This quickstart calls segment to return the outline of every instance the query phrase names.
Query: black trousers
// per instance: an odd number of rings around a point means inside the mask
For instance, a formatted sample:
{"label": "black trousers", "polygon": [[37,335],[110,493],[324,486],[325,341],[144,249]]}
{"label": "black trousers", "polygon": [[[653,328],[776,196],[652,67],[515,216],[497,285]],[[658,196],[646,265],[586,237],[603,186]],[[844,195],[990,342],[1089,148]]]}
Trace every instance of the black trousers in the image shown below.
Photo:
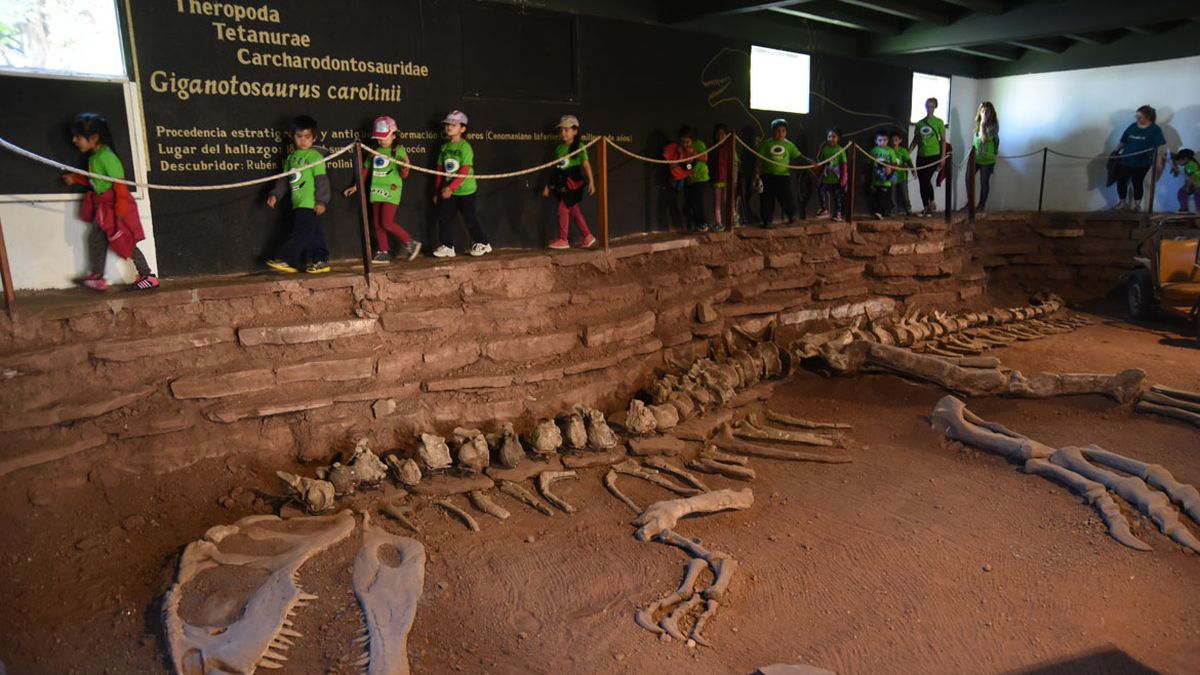
{"label": "black trousers", "polygon": [[872,212],[887,216],[891,215],[892,209],[892,185],[878,186],[872,185],[870,191],[871,204]]}
{"label": "black trousers", "polygon": [[453,248],[454,244],[452,225],[456,215],[461,213],[465,224],[472,238],[475,243],[486,244],[490,243],[479,222],[476,215],[476,194],[473,194],[440,199],[438,209],[438,222],[439,236],[441,245]]}
{"label": "black trousers", "polygon": [[1143,197],[1145,176],[1150,171],[1150,166],[1129,166],[1117,163],[1116,182],[1119,199],[1125,201],[1130,181],[1132,180],[1133,190],[1133,197],[1135,201],[1141,201]]}
{"label": "black trousers", "polygon": [[312,208],[294,208],[292,228],[288,238],[277,257],[285,261],[293,267],[302,268],[306,262],[326,262],[329,258],[329,251],[319,217]]}
{"label": "black trousers", "polygon": [[790,175],[777,175],[763,174],[761,177],[764,189],[761,198],[760,216],[765,227],[770,227],[773,219],[776,200],[780,205],[783,216],[789,221],[794,218],[796,210]]}
{"label": "black trousers", "polygon": [[[938,164],[935,163],[924,168],[917,169],[917,176],[923,207],[927,210],[933,202],[935,197],[933,183],[933,179],[938,170]],[[917,159],[917,165],[927,164],[936,161],[937,156],[920,156]]]}
{"label": "black trousers", "polygon": [[707,196],[709,185],[708,181],[685,184],[685,193],[684,214],[688,224],[692,230],[698,230],[703,227],[707,226],[708,200]]}
{"label": "black trousers", "polygon": [[906,215],[911,215],[912,211],[909,196],[907,184],[907,180],[901,180],[897,177],[897,181],[892,187],[892,193],[893,203],[897,211],[903,210]]}
{"label": "black trousers", "polygon": [[821,208],[827,212],[830,216],[843,215],[844,188],[838,183],[827,183],[821,182],[819,189]]}
{"label": "black trousers", "polygon": [[[106,264],[108,248],[108,241],[106,233],[97,225],[93,225],[88,238],[88,247],[90,271],[98,276],[103,277]],[[135,246],[131,258],[139,274],[144,276],[153,274],[142,252]]]}
{"label": "black trousers", "polygon": [[995,164],[976,164],[976,169],[979,174],[980,186],[976,208],[980,211],[985,209],[990,190],[990,180],[995,168]]}

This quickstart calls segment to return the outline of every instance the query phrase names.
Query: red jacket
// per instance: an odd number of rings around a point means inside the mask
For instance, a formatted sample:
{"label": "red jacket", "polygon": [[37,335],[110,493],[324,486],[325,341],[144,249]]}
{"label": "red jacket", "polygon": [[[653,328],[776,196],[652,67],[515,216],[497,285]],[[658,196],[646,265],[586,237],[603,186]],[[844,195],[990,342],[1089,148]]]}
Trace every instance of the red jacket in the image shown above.
{"label": "red jacket", "polygon": [[[686,152],[679,143],[671,143],[664,148],[663,155],[664,159],[671,160],[679,160],[691,156],[691,153]],[[686,179],[692,175],[692,171],[689,164],[673,164],[669,165],[669,172],[671,180],[677,181]]]}
{"label": "red jacket", "polygon": [[111,249],[121,257],[127,259],[131,257],[137,243],[145,238],[136,203],[125,185],[115,182],[112,188],[100,195],[93,191],[87,192],[81,205],[80,215],[81,219],[92,222],[106,234]]}

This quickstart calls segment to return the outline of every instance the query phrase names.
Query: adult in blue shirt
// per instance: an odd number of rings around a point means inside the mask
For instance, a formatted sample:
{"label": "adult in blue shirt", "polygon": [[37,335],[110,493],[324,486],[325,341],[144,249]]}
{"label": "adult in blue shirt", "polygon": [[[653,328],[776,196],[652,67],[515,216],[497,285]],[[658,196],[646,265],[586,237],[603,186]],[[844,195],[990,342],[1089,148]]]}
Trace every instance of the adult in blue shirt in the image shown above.
{"label": "adult in blue shirt", "polygon": [[[1162,175],[1164,154],[1159,150],[1167,144],[1161,128],[1156,124],[1156,110],[1148,105],[1143,105],[1135,111],[1135,122],[1125,129],[1115,150],[1120,154],[1117,164],[1116,181],[1119,200],[1114,210],[1123,211],[1130,210],[1136,212],[1140,210],[1144,191],[1145,176],[1153,164],[1157,163],[1157,175]],[[1128,187],[1131,180],[1133,184],[1132,197],[1132,205],[1127,202]]]}

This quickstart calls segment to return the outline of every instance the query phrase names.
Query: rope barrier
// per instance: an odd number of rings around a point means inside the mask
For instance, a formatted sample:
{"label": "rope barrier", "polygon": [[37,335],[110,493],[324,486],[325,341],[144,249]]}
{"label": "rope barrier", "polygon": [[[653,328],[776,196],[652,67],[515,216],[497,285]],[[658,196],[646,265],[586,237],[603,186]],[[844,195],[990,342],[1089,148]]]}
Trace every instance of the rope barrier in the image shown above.
{"label": "rope barrier", "polygon": [[[855,146],[859,152],[875,163],[886,167],[890,167],[894,170],[914,171],[938,165],[944,160],[940,158],[923,165],[911,166],[897,165],[891,164],[877,158],[859,146]],[[952,153],[947,153],[945,158],[951,158]]]}
{"label": "rope barrier", "polygon": [[[1090,160],[1101,159],[1106,160],[1114,157],[1111,153],[1091,156],[1081,156],[1064,153],[1047,147],[1046,150],[1052,154],[1059,156],[1073,159]],[[1132,153],[1124,153],[1114,156],[1120,158],[1131,157],[1152,152],[1156,152],[1159,148],[1155,147]]]}
{"label": "rope barrier", "polygon": [[666,165],[690,162],[706,156],[708,153],[724,144],[733,134],[728,134],[726,137],[708,147],[705,152],[699,153],[689,157],[670,160],[644,156],[627,149],[610,139],[606,143],[621,152],[635,159],[650,163]]}
{"label": "rope barrier", "polygon": [[[555,166],[564,160],[579,154],[583,152],[600,141],[602,137],[598,136],[568,154],[534,167],[511,172],[492,174],[470,174],[468,177],[480,180],[500,179],[520,176],[538,172]],[[423,173],[450,178],[458,178],[464,174],[440,171],[415,165],[379,152],[363,144],[363,149],[369,153],[387,160],[400,166]]]}
{"label": "rope barrier", "polygon": [[852,141],[845,146],[841,146],[840,152],[836,153],[825,159],[811,164],[803,165],[792,165],[765,156],[758,153],[756,149],[748,144],[738,136],[736,141],[752,154],[761,160],[777,166],[785,167],[792,170],[807,170],[821,167],[833,161],[840,156],[845,156],[847,149],[858,146]]}
{"label": "rope barrier", "polygon": [[87,171],[44,157],[20,147],[0,137],[0,146],[27,158],[74,174],[78,174],[110,182],[150,189],[178,191],[205,191],[240,188],[274,181],[284,177],[298,174],[307,169],[327,162],[353,149],[355,144],[350,144],[324,157],[320,160],[291,170],[265,177],[231,183],[196,186],[172,185],[140,182],[112,177]]}

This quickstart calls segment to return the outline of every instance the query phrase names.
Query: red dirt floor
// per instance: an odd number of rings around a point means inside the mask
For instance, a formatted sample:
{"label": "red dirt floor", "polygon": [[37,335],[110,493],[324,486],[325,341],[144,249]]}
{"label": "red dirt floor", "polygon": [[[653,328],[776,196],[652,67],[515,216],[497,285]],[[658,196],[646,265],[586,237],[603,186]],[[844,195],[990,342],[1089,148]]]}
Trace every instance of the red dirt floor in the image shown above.
{"label": "red dirt floor", "polygon": [[[1111,540],[1095,511],[1059,485],[1026,474],[999,457],[953,448],[929,428],[927,419],[942,390],[884,375],[837,381],[803,372],[778,386],[768,405],[779,412],[855,424],[847,450],[852,464],[806,464],[754,459],[753,508],[686,519],[675,530],[733,554],[742,564],[725,602],[705,629],[710,648],[664,642],[633,624],[633,611],[676,587],[687,559],[677,548],[634,540],[630,513],[603,489],[601,469],[581,470],[581,480],[556,484],[557,493],[580,508],[576,515],[543,516],[503,496],[496,497],[514,516],[504,523],[476,512],[483,531],[474,535],[424,499],[414,502],[429,558],[425,588],[409,643],[413,673],[746,673],[775,662],[812,664],[841,673],[1195,673],[1200,659],[1200,559],[1158,533],[1149,520],[1133,514],[1134,531],[1155,548],[1140,553]],[[278,458],[235,455],[164,476],[126,476],[93,455],[87,464],[19,471],[0,480],[0,580],[0,673],[155,673],[168,671],[158,603],[174,577],[181,549],[209,528],[273,506],[281,487],[272,472],[295,465]],[[1200,430],[1177,421],[1142,415],[1098,396],[1043,400],[980,399],[968,403],[975,413],[1051,445],[1094,444],[1165,466],[1184,482],[1200,486]],[[1172,325],[1136,326],[1097,314],[1095,325],[991,352],[1016,369],[1104,372],[1138,366],[1148,370],[1147,382],[1200,390],[1200,352]],[[305,635],[289,652],[288,673],[352,672],[349,639],[361,625],[347,569],[356,544],[349,539],[301,568],[301,583],[321,598],[301,611],[295,627]],[[621,486],[639,505],[672,496],[639,480],[622,479]],[[354,506],[379,505],[379,492],[356,496]],[[742,487],[720,477],[704,477],[711,487]],[[398,534],[394,521],[374,519]]]}

